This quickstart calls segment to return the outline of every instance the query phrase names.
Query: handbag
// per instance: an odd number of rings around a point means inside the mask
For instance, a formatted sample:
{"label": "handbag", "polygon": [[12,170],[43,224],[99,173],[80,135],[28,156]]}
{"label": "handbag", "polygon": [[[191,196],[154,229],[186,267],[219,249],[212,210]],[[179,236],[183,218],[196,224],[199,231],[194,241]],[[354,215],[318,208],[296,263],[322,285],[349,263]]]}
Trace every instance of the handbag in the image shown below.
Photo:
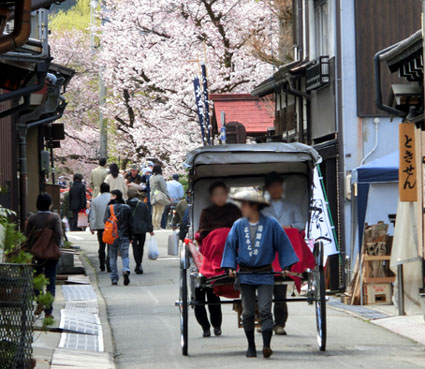
{"label": "handbag", "polygon": [[60,258],[61,254],[60,248],[55,239],[55,232],[49,228],[51,218],[49,215],[49,222],[47,226],[41,229],[35,230],[33,235],[29,238],[35,240],[32,246],[30,251],[33,256],[38,259],[49,260],[57,260]]}
{"label": "handbag", "polygon": [[163,192],[159,190],[155,190],[153,197],[153,204],[158,204],[164,206],[166,206],[170,204],[171,202],[167,195]]}

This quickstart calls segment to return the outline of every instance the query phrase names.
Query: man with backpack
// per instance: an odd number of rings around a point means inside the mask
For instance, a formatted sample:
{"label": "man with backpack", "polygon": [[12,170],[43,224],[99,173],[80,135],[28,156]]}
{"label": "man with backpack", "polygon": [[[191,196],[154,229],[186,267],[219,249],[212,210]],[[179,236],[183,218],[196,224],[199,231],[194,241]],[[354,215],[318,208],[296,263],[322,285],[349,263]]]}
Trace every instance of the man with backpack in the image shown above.
{"label": "man with backpack", "polygon": [[111,193],[111,200],[106,210],[104,219],[105,225],[103,235],[103,241],[110,245],[109,250],[109,258],[111,270],[110,276],[111,276],[112,285],[117,285],[119,279],[117,265],[118,252],[122,259],[122,273],[124,280],[124,285],[126,286],[130,283],[129,274],[130,276],[129,259],[129,245],[133,237],[133,227],[131,208],[124,202],[122,192],[119,190],[113,190]]}
{"label": "man with backpack", "polygon": [[143,274],[142,262],[144,250],[144,246],[146,237],[146,232],[150,232],[151,236],[154,235],[150,212],[146,204],[138,199],[138,190],[135,188],[129,188],[127,204],[130,206],[132,214],[133,238],[133,254],[136,265],[135,272],[137,274]]}

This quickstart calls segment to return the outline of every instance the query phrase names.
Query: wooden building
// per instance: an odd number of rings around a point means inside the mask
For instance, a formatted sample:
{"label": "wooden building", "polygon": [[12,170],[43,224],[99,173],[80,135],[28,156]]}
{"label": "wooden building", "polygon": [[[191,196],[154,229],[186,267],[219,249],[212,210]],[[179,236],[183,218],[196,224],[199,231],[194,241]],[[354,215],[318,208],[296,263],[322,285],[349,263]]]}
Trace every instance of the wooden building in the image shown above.
{"label": "wooden building", "polygon": [[[420,27],[421,17],[421,2],[416,0],[309,0],[293,0],[293,36],[294,62],[285,65],[253,90],[252,95],[260,97],[273,95],[275,99],[276,118],[274,124],[277,136],[288,142],[298,141],[313,145],[323,157],[322,170],[332,215],[335,222],[342,257],[331,260],[332,278],[331,288],[337,289],[345,286],[344,262],[353,252],[355,245],[351,229],[352,210],[350,201],[351,189],[348,185],[351,171],[362,164],[388,154],[397,149],[396,131],[398,126],[391,121],[390,114],[378,109],[375,103],[374,58],[375,53],[408,36]],[[388,73],[382,77],[382,86],[389,86],[395,77]]]}

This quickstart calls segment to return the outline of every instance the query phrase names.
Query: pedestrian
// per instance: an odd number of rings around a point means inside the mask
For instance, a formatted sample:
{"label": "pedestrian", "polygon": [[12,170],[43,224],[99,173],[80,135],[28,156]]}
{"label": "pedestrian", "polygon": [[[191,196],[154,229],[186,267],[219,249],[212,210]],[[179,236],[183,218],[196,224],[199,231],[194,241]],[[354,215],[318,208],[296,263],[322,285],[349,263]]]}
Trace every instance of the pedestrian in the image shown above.
{"label": "pedestrian", "polygon": [[[222,182],[214,182],[209,189],[209,193],[211,205],[202,210],[199,223],[199,228],[196,238],[200,245],[200,252],[204,254],[208,252],[207,248],[214,244],[213,242],[205,242],[212,231],[222,228],[231,228],[234,222],[242,216],[240,209],[235,205],[228,202],[228,190],[226,185]],[[212,305],[208,305],[208,309],[210,314],[211,324],[208,318],[205,305],[196,305],[194,309],[196,318],[203,330],[203,337],[207,337],[211,336],[210,328],[212,324],[214,331],[215,336],[221,335],[222,313],[220,303],[220,299],[214,292],[213,288],[202,288],[198,287],[194,289],[196,301],[203,303],[207,301]],[[222,241],[221,246],[224,246]]]}
{"label": "pedestrian", "polygon": [[152,221],[153,219],[153,226],[155,230],[160,229],[161,219],[165,206],[170,203],[170,198],[165,180],[162,175],[162,169],[160,165],[156,164],[153,169],[153,174],[149,181],[150,183],[151,201],[153,208]]}
{"label": "pedestrian", "polygon": [[[261,210],[268,204],[264,198],[258,191],[252,189],[239,192],[232,198],[241,203],[242,218],[235,222],[227,238],[222,261],[222,268],[227,270],[230,278],[236,277],[236,285],[240,286],[242,305],[242,315],[243,325],[248,342],[247,357],[256,357],[255,336],[255,315],[258,308],[263,339],[263,358],[268,358],[272,355],[271,342],[273,327],[272,305],[274,278],[272,264],[277,251],[283,276],[285,273],[285,269],[296,263],[298,259],[285,232],[276,219],[261,214]],[[239,273],[236,272],[238,265],[239,263]]]}
{"label": "pedestrian", "polygon": [[111,199],[110,190],[110,186],[106,183],[102,183],[100,186],[100,195],[94,199],[90,208],[89,219],[90,229],[92,234],[97,233],[97,237],[99,246],[98,250],[98,254],[100,269],[103,273],[106,267],[107,272],[111,272],[109,260],[109,253],[107,245],[103,242],[104,222],[104,218],[107,207]]}
{"label": "pedestrian", "polygon": [[100,187],[103,182],[104,182],[106,177],[108,173],[108,169],[106,167],[106,162],[107,162],[106,158],[100,158],[99,161],[99,166],[92,171],[91,170],[90,177],[90,188],[91,186],[93,192],[92,193],[93,198],[95,198],[99,195],[100,191]]}
{"label": "pedestrian", "polygon": [[131,208],[125,203],[121,190],[111,190],[111,200],[108,206],[107,206],[104,218],[104,223],[110,220],[111,215],[115,215],[116,219],[118,233],[118,237],[109,248],[109,258],[111,270],[110,274],[112,285],[117,285],[119,280],[117,263],[118,253],[121,257],[122,261],[122,273],[124,281],[124,285],[127,286],[130,282],[129,275],[130,277],[129,258],[129,245],[133,236]]}
{"label": "pedestrian", "polygon": [[86,195],[86,186],[82,183],[83,177],[81,174],[77,173],[73,177],[73,182],[71,187],[69,191],[69,198],[68,196],[69,204],[69,208],[73,215],[71,219],[70,226],[71,231],[76,231],[80,230],[78,226],[78,213],[86,209],[87,202]]}
{"label": "pedestrian", "polygon": [[[52,237],[58,248],[62,245],[62,237],[63,237],[61,221],[59,215],[50,211],[52,200],[49,194],[45,193],[38,194],[36,206],[37,213],[29,217],[26,225],[25,234],[28,240],[28,244],[27,245],[30,250],[36,243],[43,229],[48,229],[53,232]],[[55,296],[56,273],[57,269],[58,259],[41,259],[35,258],[34,263],[35,275],[44,274],[48,281],[47,284],[46,289],[54,298]],[[51,306],[45,309],[45,317],[47,318],[52,316],[53,307]],[[41,305],[36,309],[37,315],[41,313]],[[38,295],[41,291],[34,291]]]}
{"label": "pedestrian", "polygon": [[149,209],[151,216],[152,214],[152,207],[150,197],[151,193],[150,192],[150,179],[152,175],[152,171],[151,167],[147,167],[143,169],[142,181],[141,186],[141,193],[144,199],[144,201],[147,205]]}
{"label": "pedestrian", "polygon": [[138,189],[139,190],[141,189],[142,177],[139,173],[139,166],[136,164],[132,164],[129,171],[124,176],[124,178],[126,182],[128,188],[134,187]]}
{"label": "pedestrian", "polygon": [[189,191],[186,196],[186,197],[179,201],[177,205],[176,206],[176,211],[175,216],[173,219],[173,230],[176,230],[178,226],[182,225],[184,218],[185,213],[189,206],[190,200],[190,196]]}
{"label": "pedestrian", "polygon": [[175,173],[172,177],[172,180],[166,182],[168,192],[170,196],[171,203],[165,206],[161,221],[161,228],[166,229],[167,227],[167,221],[170,210],[172,206],[176,206],[180,200],[184,198],[184,190],[183,186],[179,181],[179,175]]}
{"label": "pedestrian", "polygon": [[135,270],[135,274],[143,274],[143,269],[142,265],[144,250],[144,246],[146,238],[146,233],[149,232],[153,237],[154,235],[150,212],[146,204],[138,199],[138,190],[135,188],[129,188],[127,204],[130,206],[132,215],[133,237],[133,241],[132,245],[133,249],[133,254],[136,265]]}
{"label": "pedestrian", "polygon": [[[270,172],[265,177],[265,188],[270,197],[270,205],[262,210],[263,215],[274,217],[283,228],[296,228],[301,231],[305,229],[305,223],[297,207],[286,199],[284,195],[284,182],[282,177],[276,172]],[[274,285],[274,299],[278,301],[274,303],[274,331],[276,335],[286,335],[285,327],[288,317],[288,309],[286,301],[287,293],[287,285],[285,284]]]}
{"label": "pedestrian", "polygon": [[109,184],[111,193],[115,190],[118,190],[122,193],[123,199],[127,199],[127,186],[125,182],[124,178],[119,172],[119,168],[117,164],[113,163],[109,165],[109,169],[110,173],[106,176],[105,181],[105,182]]}

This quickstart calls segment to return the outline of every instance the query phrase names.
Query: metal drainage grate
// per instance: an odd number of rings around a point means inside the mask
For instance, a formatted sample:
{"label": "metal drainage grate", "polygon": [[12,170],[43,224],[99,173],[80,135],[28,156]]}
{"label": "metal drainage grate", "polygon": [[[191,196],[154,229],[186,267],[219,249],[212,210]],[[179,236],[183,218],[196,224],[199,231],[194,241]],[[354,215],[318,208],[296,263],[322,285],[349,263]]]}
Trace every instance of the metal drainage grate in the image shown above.
{"label": "metal drainage grate", "polygon": [[60,348],[64,348],[78,350],[92,351],[99,352],[103,352],[104,349],[103,344],[103,336],[101,335],[95,336],[97,335],[90,335],[74,333],[62,333],[61,338],[59,345]]}
{"label": "metal drainage grate", "polygon": [[66,282],[66,283],[73,284],[82,284],[87,285],[85,284],[90,284],[90,280],[88,276],[82,275],[72,275],[74,276],[69,276]]}
{"label": "metal drainage grate", "polygon": [[59,328],[68,331],[87,334],[96,335],[102,334],[101,326],[99,318],[97,314],[85,313],[65,310],[61,309],[61,318]]}
{"label": "metal drainage grate", "polygon": [[364,306],[352,305],[347,305],[339,301],[335,300],[330,300],[327,304],[336,308],[343,310],[352,312],[368,320],[381,319],[390,317],[390,315],[368,308]]}
{"label": "metal drainage grate", "polygon": [[62,290],[64,297],[66,301],[78,301],[97,300],[96,294],[94,290],[91,285],[64,285],[63,287],[62,285]]}
{"label": "metal drainage grate", "polygon": [[99,311],[97,301],[67,301],[65,305],[65,310],[72,311],[87,313],[98,314]]}

